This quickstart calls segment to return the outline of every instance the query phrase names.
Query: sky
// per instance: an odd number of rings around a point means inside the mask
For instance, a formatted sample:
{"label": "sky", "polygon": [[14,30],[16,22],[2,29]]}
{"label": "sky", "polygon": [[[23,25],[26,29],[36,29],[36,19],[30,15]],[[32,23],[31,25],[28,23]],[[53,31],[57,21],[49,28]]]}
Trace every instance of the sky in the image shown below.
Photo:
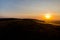
{"label": "sky", "polygon": [[32,18],[43,17],[41,16],[47,13],[49,13],[56,16],[54,17],[58,19],[60,18],[60,0],[0,0],[0,17],[9,17],[22,18],[26,17],[28,18]]}

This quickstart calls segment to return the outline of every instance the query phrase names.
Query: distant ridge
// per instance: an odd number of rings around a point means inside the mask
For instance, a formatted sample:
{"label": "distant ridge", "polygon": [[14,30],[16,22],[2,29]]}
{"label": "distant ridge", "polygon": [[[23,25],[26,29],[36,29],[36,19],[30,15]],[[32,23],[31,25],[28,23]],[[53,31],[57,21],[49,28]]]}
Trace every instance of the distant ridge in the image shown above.
{"label": "distant ridge", "polygon": [[30,19],[24,18],[26,19],[16,18],[0,18],[0,21],[12,20],[23,20],[27,21],[30,20],[34,20],[39,22],[43,22],[45,21],[34,19]]}

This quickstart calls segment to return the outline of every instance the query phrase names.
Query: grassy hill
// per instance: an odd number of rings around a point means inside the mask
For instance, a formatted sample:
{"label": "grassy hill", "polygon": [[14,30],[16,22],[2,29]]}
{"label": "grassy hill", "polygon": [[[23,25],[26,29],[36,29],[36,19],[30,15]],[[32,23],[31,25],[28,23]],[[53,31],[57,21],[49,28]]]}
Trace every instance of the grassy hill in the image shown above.
{"label": "grassy hill", "polygon": [[0,38],[5,38],[7,35],[8,39],[13,39],[11,38],[15,39],[18,38],[16,39],[20,38],[18,39],[26,37],[27,38],[32,38],[30,39],[34,38],[38,38],[43,37],[41,38],[46,37],[50,37],[48,38],[53,37],[59,37],[60,35],[59,36],[60,32],[60,26],[56,26],[51,24],[45,24],[45,22],[40,20],[34,19],[24,19],[10,18],[2,18],[4,19],[0,19],[0,35],[1,37]]}

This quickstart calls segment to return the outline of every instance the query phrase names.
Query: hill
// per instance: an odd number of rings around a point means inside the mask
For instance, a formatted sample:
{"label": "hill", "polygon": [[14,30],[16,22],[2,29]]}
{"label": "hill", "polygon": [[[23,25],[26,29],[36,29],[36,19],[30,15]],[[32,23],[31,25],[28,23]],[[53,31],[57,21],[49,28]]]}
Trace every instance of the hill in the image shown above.
{"label": "hill", "polygon": [[[60,26],[56,26],[51,24],[45,24],[45,22],[40,20],[34,19],[24,19],[10,18],[2,18],[4,19],[0,19],[0,33],[1,37],[0,38],[5,38],[5,40],[8,36],[8,39],[13,39],[11,38],[15,39],[26,38],[24,37],[28,38],[32,38],[30,39],[37,38],[41,38],[42,37],[43,38],[48,37],[46,38],[50,37],[48,38],[53,37],[54,37],[58,38],[60,35],[59,36],[60,32]],[[7,37],[6,38],[6,36],[7,36]]]}

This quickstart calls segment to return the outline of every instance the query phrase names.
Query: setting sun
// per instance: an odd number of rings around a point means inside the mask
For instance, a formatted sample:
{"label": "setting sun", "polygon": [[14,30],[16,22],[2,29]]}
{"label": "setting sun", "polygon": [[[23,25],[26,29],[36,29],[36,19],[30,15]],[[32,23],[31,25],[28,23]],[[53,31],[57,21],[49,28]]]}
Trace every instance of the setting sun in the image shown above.
{"label": "setting sun", "polygon": [[50,19],[51,17],[51,15],[50,14],[46,14],[45,17],[46,19]]}

